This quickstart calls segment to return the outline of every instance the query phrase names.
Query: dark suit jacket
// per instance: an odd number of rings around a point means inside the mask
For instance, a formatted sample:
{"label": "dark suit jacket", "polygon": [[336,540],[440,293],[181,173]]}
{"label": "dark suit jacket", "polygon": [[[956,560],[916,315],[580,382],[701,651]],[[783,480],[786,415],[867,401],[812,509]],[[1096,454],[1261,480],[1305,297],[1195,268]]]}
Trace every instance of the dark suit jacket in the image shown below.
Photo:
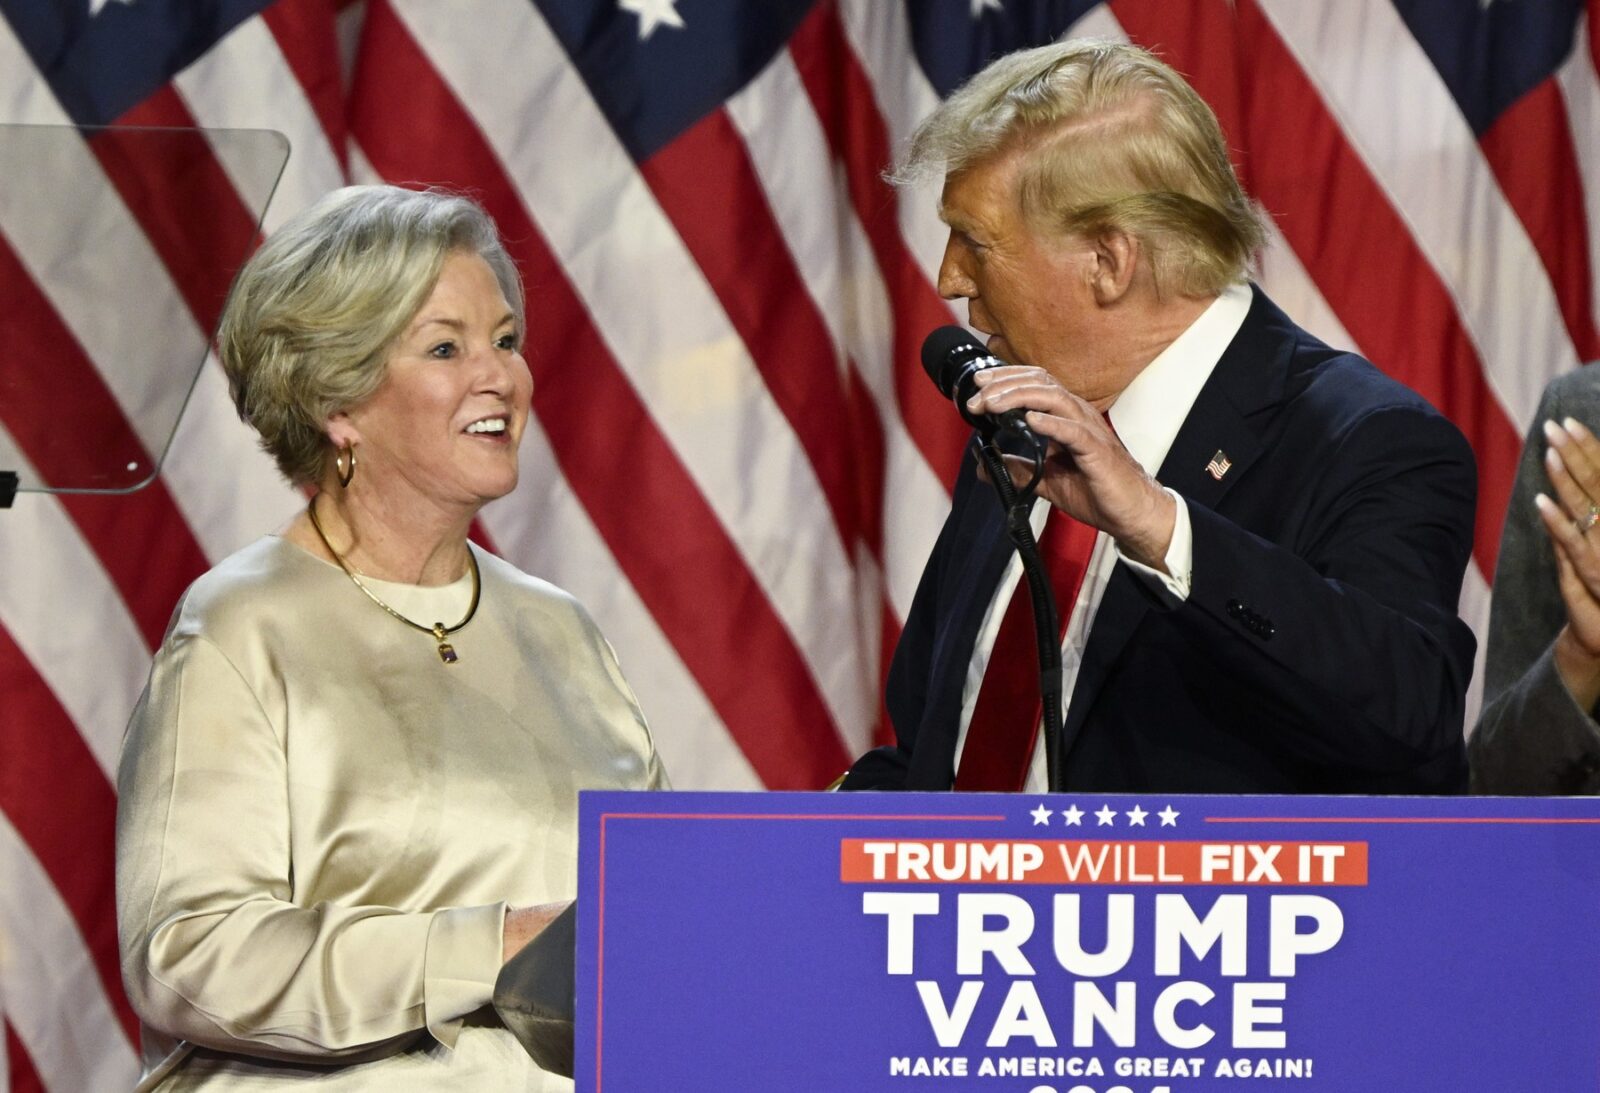
{"label": "dark suit jacket", "polygon": [[1524,447],[1504,527],[1495,576],[1485,673],[1484,706],[1469,745],[1473,792],[1497,794],[1600,794],[1600,729],[1593,712],[1581,709],[1558,675],[1553,656],[1553,641],[1566,622],[1566,609],[1560,595],[1554,552],[1532,499],[1537,492],[1552,493],[1542,464],[1547,445],[1542,433],[1542,422],[1571,416],[1600,429],[1600,365],[1592,365],[1556,378],[1546,389]]}
{"label": "dark suit jacket", "polygon": [[[1193,578],[1187,602],[1170,609],[1125,565],[1118,564],[1095,616],[1066,720],[1068,790],[1221,793],[1454,793],[1466,788],[1462,719],[1476,641],[1455,610],[1472,541],[1476,480],[1472,451],[1458,430],[1415,394],[1353,354],[1333,350],[1299,329],[1257,289],[1247,318],[1205,385],[1156,477],[1187,500],[1193,529]],[[1011,553],[998,501],[967,460],[955,486],[952,510],[928,562],[891,666],[886,697],[899,745],[870,752],[853,766],[842,788],[939,790],[951,787],[962,687],[979,626]],[[1204,470],[1219,449],[1233,462],[1220,481]]]}

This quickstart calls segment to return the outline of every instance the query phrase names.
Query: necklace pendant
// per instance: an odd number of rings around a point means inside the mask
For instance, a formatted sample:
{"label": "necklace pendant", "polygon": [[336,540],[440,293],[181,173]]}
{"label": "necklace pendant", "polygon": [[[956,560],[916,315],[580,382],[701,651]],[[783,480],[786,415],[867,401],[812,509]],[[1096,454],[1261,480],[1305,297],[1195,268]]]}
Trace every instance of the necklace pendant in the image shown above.
{"label": "necklace pendant", "polygon": [[334,559],[344,573],[363,594],[386,613],[407,627],[430,634],[436,640],[438,654],[444,664],[455,664],[459,658],[453,647],[447,640],[448,635],[466,626],[473,618],[478,610],[481,590],[481,578],[476,557],[469,547],[467,559],[472,582],[471,600],[464,616],[452,627],[446,627],[443,622],[437,622],[430,627],[408,618],[383,601],[364,583],[342,555],[335,550],[324,532],[317,515],[315,497],[308,503],[307,516],[322,545]]}
{"label": "necklace pendant", "polygon": [[446,639],[447,633],[442,623],[436,623],[431,632],[438,643],[438,653],[442,662],[446,664],[452,664],[457,662],[459,658],[452,645]]}

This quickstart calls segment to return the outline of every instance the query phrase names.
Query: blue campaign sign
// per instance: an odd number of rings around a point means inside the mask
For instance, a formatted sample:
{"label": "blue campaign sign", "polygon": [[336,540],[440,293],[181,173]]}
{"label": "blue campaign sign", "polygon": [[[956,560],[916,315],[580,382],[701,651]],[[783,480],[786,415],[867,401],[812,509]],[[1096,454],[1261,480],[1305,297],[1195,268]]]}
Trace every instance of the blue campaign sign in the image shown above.
{"label": "blue campaign sign", "polygon": [[1171,1093],[1289,1087],[1308,1093],[1574,1091],[1600,1087],[1600,800],[862,794],[585,793],[581,795],[577,1088],[598,1093],[665,1093],[976,1090],[980,1093]]}

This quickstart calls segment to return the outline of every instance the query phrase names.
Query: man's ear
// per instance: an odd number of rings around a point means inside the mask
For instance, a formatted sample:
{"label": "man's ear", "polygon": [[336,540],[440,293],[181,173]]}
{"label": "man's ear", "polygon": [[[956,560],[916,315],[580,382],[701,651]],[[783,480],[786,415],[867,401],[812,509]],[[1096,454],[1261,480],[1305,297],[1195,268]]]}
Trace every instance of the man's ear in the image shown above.
{"label": "man's ear", "polygon": [[1131,289],[1142,257],[1139,241],[1129,233],[1120,229],[1107,229],[1094,240],[1093,248],[1094,266],[1091,278],[1091,287],[1100,306],[1110,306],[1122,300]]}

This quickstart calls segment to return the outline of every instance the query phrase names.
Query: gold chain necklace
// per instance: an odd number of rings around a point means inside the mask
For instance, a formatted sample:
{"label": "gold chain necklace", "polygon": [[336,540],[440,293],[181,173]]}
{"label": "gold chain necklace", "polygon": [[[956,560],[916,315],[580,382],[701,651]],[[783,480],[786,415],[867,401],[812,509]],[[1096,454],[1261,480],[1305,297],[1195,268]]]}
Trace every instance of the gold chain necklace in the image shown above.
{"label": "gold chain necklace", "polygon": [[321,526],[315,511],[315,497],[308,506],[308,516],[321,542],[354,584],[370,599],[391,616],[410,627],[428,634],[434,638],[441,661],[450,665],[459,660],[458,655],[446,638],[466,626],[473,618],[479,605],[481,588],[479,571],[473,551],[468,547],[469,568],[472,578],[472,592],[471,601],[465,614],[455,625],[447,627],[440,621],[429,627],[411,620],[386,603],[364,584],[341,555],[331,545]]}

